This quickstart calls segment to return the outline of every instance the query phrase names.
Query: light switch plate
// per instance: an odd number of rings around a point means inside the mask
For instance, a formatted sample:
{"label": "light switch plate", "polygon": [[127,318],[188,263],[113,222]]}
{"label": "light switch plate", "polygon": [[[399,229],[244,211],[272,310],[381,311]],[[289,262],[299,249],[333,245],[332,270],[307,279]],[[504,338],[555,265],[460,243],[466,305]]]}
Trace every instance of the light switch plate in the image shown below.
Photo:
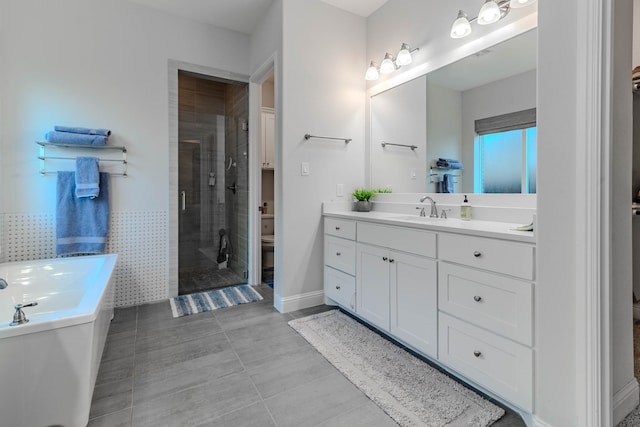
{"label": "light switch plate", "polygon": [[416,179],[416,168],[411,168],[411,179],[414,180]]}
{"label": "light switch plate", "polygon": [[308,162],[301,162],[301,174],[302,176],[306,176],[310,175],[310,167]]}
{"label": "light switch plate", "polygon": [[337,184],[336,187],[336,196],[339,197],[343,197],[344,193],[344,185],[342,184]]}

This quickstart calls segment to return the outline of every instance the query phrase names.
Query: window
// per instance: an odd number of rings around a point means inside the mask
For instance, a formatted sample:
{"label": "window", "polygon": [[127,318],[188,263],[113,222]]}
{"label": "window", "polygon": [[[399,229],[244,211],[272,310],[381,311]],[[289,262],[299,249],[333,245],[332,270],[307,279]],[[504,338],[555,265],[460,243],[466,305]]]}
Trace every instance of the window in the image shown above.
{"label": "window", "polygon": [[476,137],[474,170],[475,170],[474,191],[478,193],[536,193],[536,162],[537,131],[535,120],[535,109],[493,117],[476,121]]}

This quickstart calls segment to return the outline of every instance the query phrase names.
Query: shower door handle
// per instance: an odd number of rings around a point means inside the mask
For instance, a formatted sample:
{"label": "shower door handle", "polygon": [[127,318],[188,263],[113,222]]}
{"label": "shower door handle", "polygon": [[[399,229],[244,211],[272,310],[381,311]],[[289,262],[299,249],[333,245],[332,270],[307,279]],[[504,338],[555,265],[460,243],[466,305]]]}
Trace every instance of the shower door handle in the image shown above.
{"label": "shower door handle", "polygon": [[181,210],[184,211],[186,210],[186,190],[185,192],[184,190],[180,192],[181,202]]}

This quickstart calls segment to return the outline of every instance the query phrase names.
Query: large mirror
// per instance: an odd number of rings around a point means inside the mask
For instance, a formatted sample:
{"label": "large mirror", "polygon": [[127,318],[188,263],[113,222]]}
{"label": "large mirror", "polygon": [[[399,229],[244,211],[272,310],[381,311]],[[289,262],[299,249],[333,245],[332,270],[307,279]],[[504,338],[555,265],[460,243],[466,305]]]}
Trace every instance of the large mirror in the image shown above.
{"label": "large mirror", "polygon": [[536,163],[536,83],[537,33],[534,29],[414,79],[371,96],[370,168],[370,183],[372,188],[389,188],[396,192],[535,193]]}

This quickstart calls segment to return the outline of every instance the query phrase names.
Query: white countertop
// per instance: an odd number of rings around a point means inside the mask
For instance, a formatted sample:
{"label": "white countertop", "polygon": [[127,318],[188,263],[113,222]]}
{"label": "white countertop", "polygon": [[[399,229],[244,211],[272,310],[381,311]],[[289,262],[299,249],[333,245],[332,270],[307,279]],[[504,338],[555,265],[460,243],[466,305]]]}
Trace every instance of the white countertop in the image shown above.
{"label": "white countertop", "polygon": [[389,225],[403,226],[438,231],[455,233],[483,237],[488,237],[530,243],[535,243],[534,233],[529,231],[519,231],[512,229],[525,224],[518,224],[492,221],[474,220],[464,221],[457,218],[442,219],[438,218],[420,217],[416,214],[412,215],[380,211],[361,212],[353,211],[332,211],[324,212],[324,216],[329,217],[366,221]]}

